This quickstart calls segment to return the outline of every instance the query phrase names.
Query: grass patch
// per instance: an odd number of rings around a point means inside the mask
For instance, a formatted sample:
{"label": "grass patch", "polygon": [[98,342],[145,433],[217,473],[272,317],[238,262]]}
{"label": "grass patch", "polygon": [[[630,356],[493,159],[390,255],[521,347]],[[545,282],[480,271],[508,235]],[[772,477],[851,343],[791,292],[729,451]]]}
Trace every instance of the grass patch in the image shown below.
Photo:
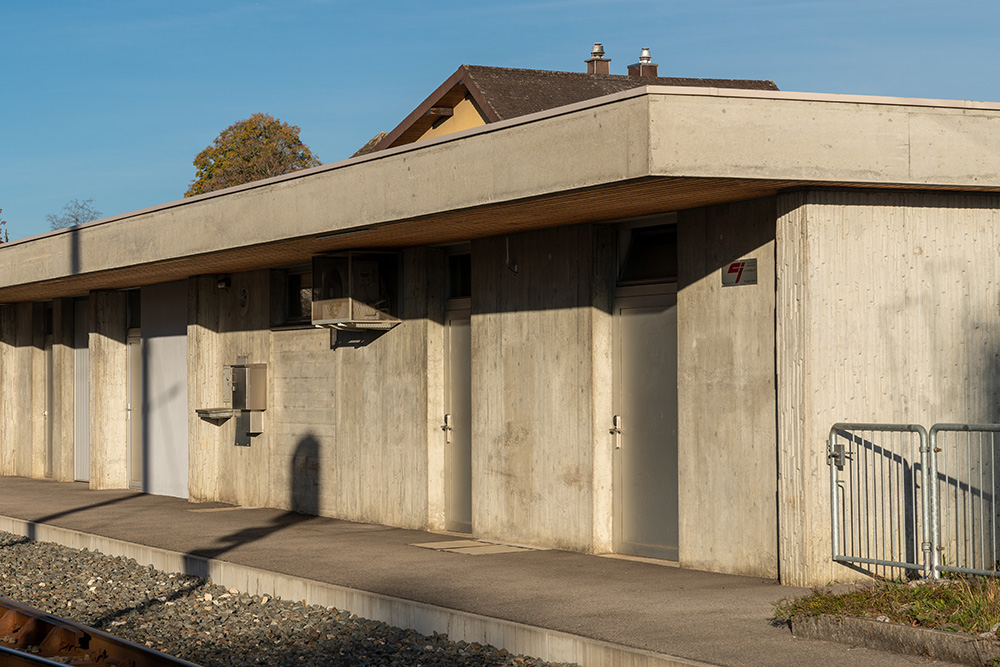
{"label": "grass patch", "polygon": [[923,581],[904,583],[880,582],[848,592],[836,594],[829,590],[816,589],[809,595],[801,598],[781,600],[775,604],[775,618],[782,622],[790,622],[797,616],[837,615],[885,620],[906,625],[972,634],[990,633],[997,637],[1000,630],[1000,583],[992,578],[957,578],[928,582]]}

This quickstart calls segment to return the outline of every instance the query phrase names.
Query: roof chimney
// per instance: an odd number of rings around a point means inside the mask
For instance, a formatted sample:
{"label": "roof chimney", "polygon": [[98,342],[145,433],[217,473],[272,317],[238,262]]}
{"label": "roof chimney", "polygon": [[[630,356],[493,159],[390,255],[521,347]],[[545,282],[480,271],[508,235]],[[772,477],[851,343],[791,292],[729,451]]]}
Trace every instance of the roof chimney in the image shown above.
{"label": "roof chimney", "polygon": [[610,64],[611,59],[604,59],[604,52],[602,43],[594,43],[591,54],[591,58],[585,61],[587,64],[587,74],[610,74]]}
{"label": "roof chimney", "polygon": [[641,53],[639,62],[628,66],[628,76],[633,77],[649,77],[654,78],[658,76],[657,71],[658,65],[651,62],[651,57],[649,47],[643,47]]}

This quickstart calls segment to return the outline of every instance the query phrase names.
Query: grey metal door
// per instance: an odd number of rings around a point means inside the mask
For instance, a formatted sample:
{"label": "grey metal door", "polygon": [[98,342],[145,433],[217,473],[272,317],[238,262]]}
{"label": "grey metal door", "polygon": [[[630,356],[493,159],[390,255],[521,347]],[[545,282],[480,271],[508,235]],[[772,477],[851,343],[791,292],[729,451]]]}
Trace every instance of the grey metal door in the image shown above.
{"label": "grey metal door", "polygon": [[460,532],[472,532],[472,472],[471,449],[471,322],[469,309],[447,311],[446,317],[446,412],[444,424],[445,442],[445,496],[446,530]]}
{"label": "grey metal door", "polygon": [[142,408],[143,390],[142,345],[140,331],[136,329],[129,329],[127,341],[127,384],[128,456],[129,488],[143,490],[143,463],[144,459],[143,444]]}
{"label": "grey metal door", "polygon": [[672,560],[678,560],[677,398],[677,335],[676,294],[669,293],[617,298],[615,312],[615,417],[613,423],[615,447],[615,547],[621,553]]}
{"label": "grey metal door", "polygon": [[75,301],[74,324],[75,328],[74,355],[74,479],[78,481],[89,481],[89,324],[88,301],[85,297]]}

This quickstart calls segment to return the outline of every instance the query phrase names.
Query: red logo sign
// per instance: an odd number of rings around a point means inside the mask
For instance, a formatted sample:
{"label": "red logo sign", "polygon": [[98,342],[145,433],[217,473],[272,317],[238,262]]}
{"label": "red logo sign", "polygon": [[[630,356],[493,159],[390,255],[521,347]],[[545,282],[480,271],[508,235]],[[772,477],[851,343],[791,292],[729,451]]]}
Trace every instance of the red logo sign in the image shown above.
{"label": "red logo sign", "polygon": [[746,262],[742,261],[738,262],[731,263],[728,269],[728,274],[736,274],[734,282],[738,284],[740,282]]}
{"label": "red logo sign", "polygon": [[733,262],[724,267],[722,275],[722,286],[734,286],[753,285],[757,284],[757,261],[754,257]]}

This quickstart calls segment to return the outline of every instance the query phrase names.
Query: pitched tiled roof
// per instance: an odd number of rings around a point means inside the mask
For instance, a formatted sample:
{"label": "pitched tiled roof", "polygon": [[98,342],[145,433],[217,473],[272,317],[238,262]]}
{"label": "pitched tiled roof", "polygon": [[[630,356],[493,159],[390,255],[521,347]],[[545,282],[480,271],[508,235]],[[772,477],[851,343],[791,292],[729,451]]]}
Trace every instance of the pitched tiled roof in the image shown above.
{"label": "pitched tiled roof", "polygon": [[453,108],[467,97],[471,98],[488,122],[497,122],[584,101],[590,99],[650,85],[763,90],[779,90],[770,80],[746,80],[634,76],[463,65],[398,125],[373,145],[369,143],[361,151],[372,152],[417,141],[441,116],[430,112],[437,109]]}
{"label": "pitched tiled roof", "polygon": [[465,85],[473,84],[483,96],[475,96],[479,104],[487,103],[501,121],[647,85],[726,88],[762,90],[779,90],[772,81],[661,77],[634,77],[625,75],[595,74],[463,65],[469,79]]}

